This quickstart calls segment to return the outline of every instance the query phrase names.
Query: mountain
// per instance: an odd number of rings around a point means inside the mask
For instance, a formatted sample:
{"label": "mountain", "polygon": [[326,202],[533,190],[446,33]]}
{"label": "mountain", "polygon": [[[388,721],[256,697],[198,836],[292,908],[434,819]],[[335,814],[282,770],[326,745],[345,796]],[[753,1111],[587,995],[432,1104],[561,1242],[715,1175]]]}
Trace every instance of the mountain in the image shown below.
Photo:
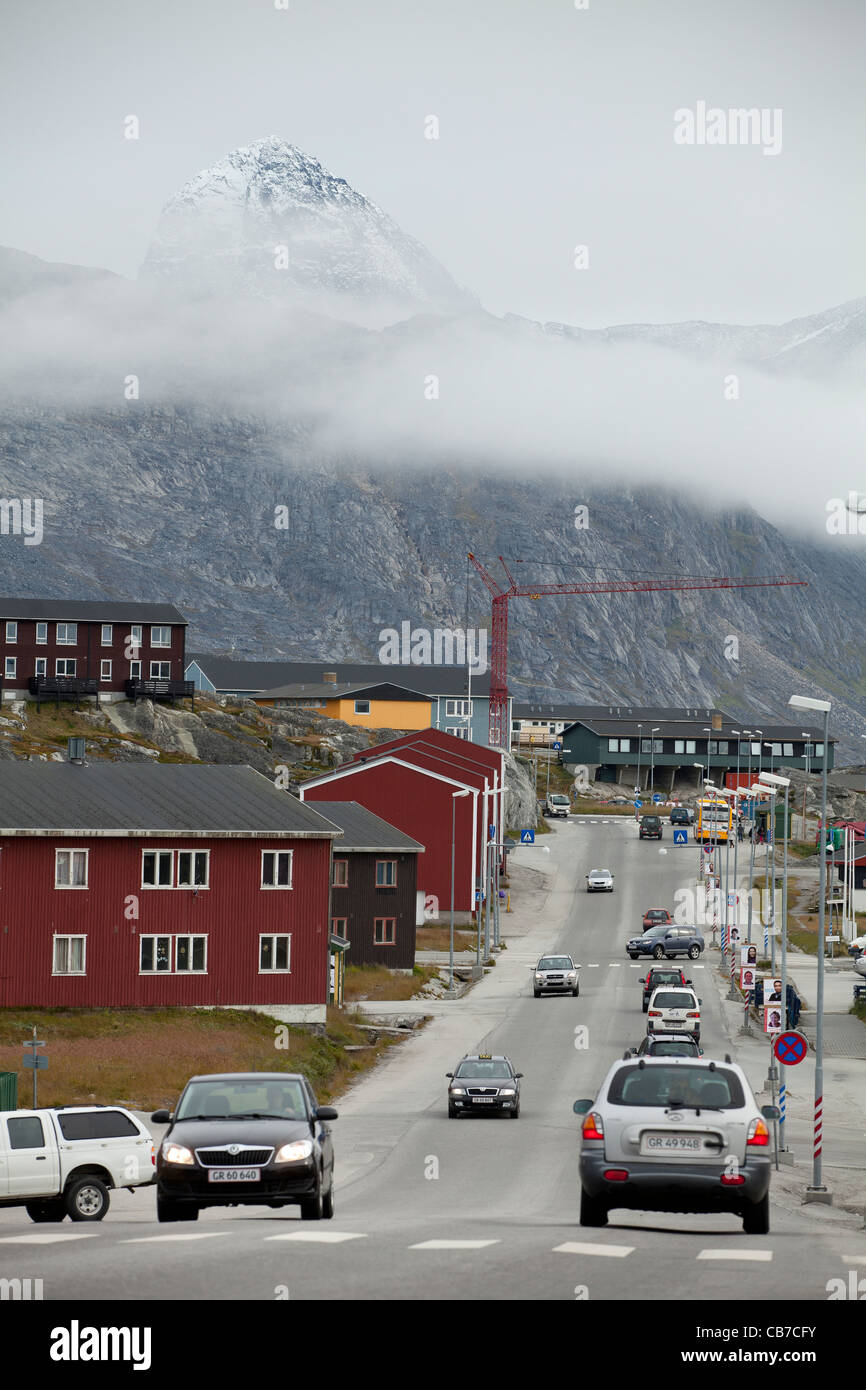
{"label": "mountain", "polygon": [[37,257],[13,248],[0,247],[0,306],[8,304],[23,296],[41,292],[53,292],[92,286],[120,280],[109,271],[69,264],[47,262]]}
{"label": "mountain", "polygon": [[[198,295],[226,294],[289,299],[306,306],[321,305],[350,318],[378,313],[382,321],[416,312],[456,313],[476,303],[420,243],[409,236],[374,203],[291,144],[273,135],[237,150],[189,180],[165,206],[139,275],[142,282]],[[282,246],[285,265],[275,264]]]}

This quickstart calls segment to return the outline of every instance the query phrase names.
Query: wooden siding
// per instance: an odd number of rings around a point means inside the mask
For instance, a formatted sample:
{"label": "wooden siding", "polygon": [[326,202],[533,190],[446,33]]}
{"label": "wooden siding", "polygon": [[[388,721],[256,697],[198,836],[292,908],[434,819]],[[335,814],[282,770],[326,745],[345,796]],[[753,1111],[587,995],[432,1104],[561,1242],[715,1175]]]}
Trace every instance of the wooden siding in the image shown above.
{"label": "wooden siding", "polygon": [[[336,853],[335,858],[344,857],[348,862],[348,882],[345,887],[333,886],[331,892],[331,917],[347,919],[346,936],[350,943],[347,959],[349,965],[378,964],[401,969],[412,969],[415,960],[416,928],[415,924],[418,857],[416,853],[366,852]],[[397,862],[397,885],[393,888],[376,888],[376,864],[379,859],[391,859]],[[376,944],[374,938],[374,920],[381,917],[396,918],[394,945]]]}
{"label": "wooden siding", "polygon": [[[36,619],[17,620],[17,642],[6,642],[6,619],[0,619],[0,676],[5,671],[5,656],[17,657],[16,675],[3,680],[3,689],[26,690],[29,677],[36,675],[36,658],[46,658],[46,675],[55,676],[57,659],[76,659],[76,677],[99,680],[100,693],[124,693],[124,682],[130,677],[130,662],[125,653],[131,627],[129,623],[112,623],[111,645],[101,646],[101,622],[78,622],[76,645],[58,645],[56,641],[57,623],[53,620],[47,622],[47,643],[36,644]],[[150,661],[170,661],[170,679],[184,679],[185,625],[163,623],[159,624],[142,624],[142,641],[140,649],[141,676],[149,679]],[[150,626],[171,626],[171,648],[151,647]],[[112,660],[111,679],[104,681],[100,679],[101,660]]]}

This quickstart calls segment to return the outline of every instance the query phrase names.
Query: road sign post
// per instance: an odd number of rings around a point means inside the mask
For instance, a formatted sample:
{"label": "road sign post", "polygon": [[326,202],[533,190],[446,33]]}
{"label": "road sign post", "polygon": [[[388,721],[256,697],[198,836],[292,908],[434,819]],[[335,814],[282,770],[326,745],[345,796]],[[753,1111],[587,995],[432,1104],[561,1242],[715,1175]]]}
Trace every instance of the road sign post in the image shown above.
{"label": "road sign post", "polygon": [[[36,1049],[45,1046],[44,1041],[36,1039],[36,1027],[34,1026],[31,1040],[22,1045],[25,1050],[25,1054],[22,1060],[25,1069],[33,1069],[33,1109],[37,1110],[37,1070],[48,1068],[48,1058],[37,1054]],[[31,1049],[28,1056],[26,1049]]]}

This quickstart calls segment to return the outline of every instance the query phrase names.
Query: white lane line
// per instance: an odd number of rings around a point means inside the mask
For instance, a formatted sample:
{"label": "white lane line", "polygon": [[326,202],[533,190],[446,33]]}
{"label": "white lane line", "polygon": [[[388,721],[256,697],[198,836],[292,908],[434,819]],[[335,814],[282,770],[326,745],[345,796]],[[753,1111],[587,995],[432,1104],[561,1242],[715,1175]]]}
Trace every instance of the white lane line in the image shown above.
{"label": "white lane line", "polygon": [[367,1238],[366,1233],[345,1232],[326,1230],[306,1230],[292,1231],[264,1238],[269,1241],[278,1240],[300,1241],[330,1244],[336,1244],[360,1238]]}
{"label": "white lane line", "polygon": [[599,964],[597,963],[589,963],[587,967],[588,968],[599,968]]}
{"label": "white lane line", "polygon": [[168,1242],[181,1242],[215,1237],[221,1237],[230,1233],[226,1231],[194,1232],[175,1233],[135,1238],[126,1238],[117,1243],[145,1243]]}
{"label": "white lane line", "polygon": [[479,1249],[501,1242],[497,1239],[481,1240],[456,1240],[434,1239],[408,1246],[407,1249],[424,1250],[470,1250]]}
{"label": "white lane line", "polygon": [[636,970],[641,970],[643,967],[639,964],[631,963],[629,967]]}
{"label": "white lane line", "polygon": [[566,1242],[553,1248],[553,1253],[564,1253],[608,1257],[623,1258],[633,1253],[635,1247],[576,1242]]}
{"label": "white lane line", "polygon": [[700,970],[705,968],[705,966],[703,965],[693,965],[692,968],[696,970]]}
{"label": "white lane line", "polygon": [[844,1263],[853,1265],[866,1264],[866,1255],[858,1255],[856,1256],[843,1256],[842,1258]]}
{"label": "white lane line", "polygon": [[609,968],[620,968],[621,962],[608,962]]}
{"label": "white lane line", "polygon": [[696,1258],[700,1260],[726,1260],[771,1261],[774,1253],[770,1250],[738,1249],[706,1249],[699,1252]]}
{"label": "white lane line", "polygon": [[76,1232],[51,1232],[27,1234],[17,1236],[0,1238],[0,1244],[26,1244],[39,1245],[78,1240],[99,1234],[96,1230]]}

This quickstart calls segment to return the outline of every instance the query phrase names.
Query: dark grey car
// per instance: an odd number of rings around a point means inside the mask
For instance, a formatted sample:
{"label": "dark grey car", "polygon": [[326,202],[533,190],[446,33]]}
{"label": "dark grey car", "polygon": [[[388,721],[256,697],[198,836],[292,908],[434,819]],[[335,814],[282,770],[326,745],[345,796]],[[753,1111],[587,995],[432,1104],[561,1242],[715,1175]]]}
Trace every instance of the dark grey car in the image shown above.
{"label": "dark grey car", "polygon": [[695,927],[687,927],[668,924],[650,928],[641,935],[630,938],[626,943],[626,950],[631,959],[635,960],[642,956],[650,956],[655,959],[671,958],[680,955],[685,955],[694,960],[703,952],[705,944],[703,937]]}

